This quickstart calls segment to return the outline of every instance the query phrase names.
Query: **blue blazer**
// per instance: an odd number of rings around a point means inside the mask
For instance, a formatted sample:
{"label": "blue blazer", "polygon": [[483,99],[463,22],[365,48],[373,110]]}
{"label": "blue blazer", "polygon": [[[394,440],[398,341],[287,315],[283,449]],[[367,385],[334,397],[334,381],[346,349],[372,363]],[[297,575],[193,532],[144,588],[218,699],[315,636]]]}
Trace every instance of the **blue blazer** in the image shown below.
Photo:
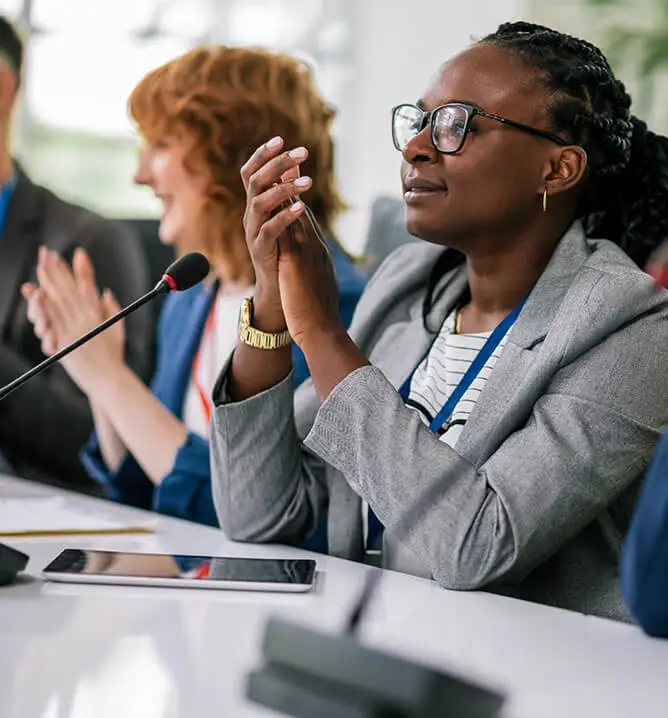
{"label": "blue blazer", "polygon": [[623,595],[636,619],[648,634],[668,638],[668,431],[664,430],[646,474],[644,483],[622,554],[621,567],[621,582]]}
{"label": "blue blazer", "polygon": [[[108,497],[120,502],[201,523],[218,527],[218,521],[212,498],[209,455],[209,442],[196,434],[189,433],[185,443],[178,452],[172,469],[157,487],[151,482],[132,455],[128,453],[116,472],[110,472],[102,457],[95,433],[82,451],[81,459],[90,476],[102,484]],[[162,308],[157,333],[157,356],[155,372],[151,384],[151,391],[177,418],[182,419],[183,406],[193,363],[214,296],[212,290],[201,284],[187,291],[169,295]],[[366,281],[340,248],[331,242],[339,290],[339,309],[342,322],[347,328]],[[295,385],[302,383],[310,374],[302,351],[295,345],[293,349],[293,358]],[[323,536],[313,537],[314,548],[321,543]]]}

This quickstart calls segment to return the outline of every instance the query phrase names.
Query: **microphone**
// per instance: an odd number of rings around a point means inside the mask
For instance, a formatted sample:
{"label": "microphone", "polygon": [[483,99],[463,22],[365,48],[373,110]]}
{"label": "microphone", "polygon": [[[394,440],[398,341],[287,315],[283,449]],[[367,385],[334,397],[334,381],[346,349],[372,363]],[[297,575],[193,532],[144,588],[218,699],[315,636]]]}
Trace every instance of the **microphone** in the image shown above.
{"label": "microphone", "polygon": [[372,569],[365,575],[365,586],[348,619],[345,633],[330,635],[279,618],[270,618],[265,629],[263,645],[264,666],[251,672],[247,681],[246,695],[251,701],[296,718],[323,716],[330,718],[385,718],[434,718],[445,715],[460,718],[497,718],[504,703],[504,696],[485,687],[406,659],[362,645],[356,640],[355,633],[381,575],[381,569]]}
{"label": "microphone", "polygon": [[153,289],[75,341],[63,348],[5,386],[0,391],[0,401],[4,399],[28,380],[37,375],[126,316],[158,296],[175,291],[184,291],[199,283],[206,277],[210,269],[209,263],[202,253],[192,252],[176,260],[168,267],[160,280]]}

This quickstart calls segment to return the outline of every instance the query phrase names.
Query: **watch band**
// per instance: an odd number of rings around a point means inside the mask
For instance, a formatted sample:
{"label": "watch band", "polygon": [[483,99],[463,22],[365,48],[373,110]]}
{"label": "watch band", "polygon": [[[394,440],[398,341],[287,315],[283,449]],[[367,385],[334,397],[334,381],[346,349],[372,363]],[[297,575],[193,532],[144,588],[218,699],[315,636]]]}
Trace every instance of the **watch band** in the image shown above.
{"label": "watch band", "polygon": [[268,350],[273,350],[281,348],[288,345],[292,342],[292,338],[288,330],[276,333],[265,332],[257,329],[252,326],[253,307],[253,297],[246,297],[243,302],[241,308],[239,322],[239,338],[242,343],[259,349]]}

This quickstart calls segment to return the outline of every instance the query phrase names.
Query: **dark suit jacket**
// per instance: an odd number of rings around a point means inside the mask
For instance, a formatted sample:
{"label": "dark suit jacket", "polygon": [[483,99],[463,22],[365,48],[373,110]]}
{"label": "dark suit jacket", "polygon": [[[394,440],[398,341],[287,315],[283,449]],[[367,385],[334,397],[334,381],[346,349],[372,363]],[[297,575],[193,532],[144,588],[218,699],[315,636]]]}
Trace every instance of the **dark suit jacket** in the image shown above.
{"label": "dark suit jacket", "polygon": [[648,634],[668,638],[668,430],[664,429],[662,437],[655,450],[652,461],[645,476],[644,483],[636,509],[626,540],[621,562],[621,582],[622,592],[634,616]]}
{"label": "dark suit jacket", "polygon": [[[19,175],[0,239],[0,385],[4,385],[45,358],[27,316],[27,306],[20,293],[20,285],[26,281],[34,281],[38,247],[43,244],[59,252],[69,261],[77,247],[84,247],[91,257],[100,289],[109,287],[123,307],[148,290],[148,273],[138,237],[130,227],[107,220],[85,209],[65,202],[43,187],[35,186],[19,167]],[[39,376],[32,379],[0,403],[0,451],[19,475],[73,487],[94,486],[77,457],[92,430],[92,418],[88,402],[60,366],[55,365]],[[143,308],[126,319],[126,355],[129,365],[144,377],[149,370],[150,337],[154,334],[149,311]]]}

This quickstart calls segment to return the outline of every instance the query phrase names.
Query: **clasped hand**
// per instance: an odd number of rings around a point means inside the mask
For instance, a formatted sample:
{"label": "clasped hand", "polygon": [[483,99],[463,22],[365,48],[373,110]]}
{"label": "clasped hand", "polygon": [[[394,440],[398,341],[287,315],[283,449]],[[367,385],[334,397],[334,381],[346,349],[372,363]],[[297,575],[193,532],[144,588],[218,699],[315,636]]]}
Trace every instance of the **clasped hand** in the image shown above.
{"label": "clasped hand", "polygon": [[309,154],[304,147],[282,152],[283,140],[275,138],[257,149],[241,170],[241,176],[248,196],[244,220],[245,235],[256,276],[254,326],[267,331],[279,331],[287,327],[294,341],[306,352],[306,346],[324,335],[345,331],[339,319],[338,288],[330,249],[327,242],[318,237],[305,213],[304,203],[300,200],[290,205],[290,200],[308,191],[312,184],[311,178],[300,176],[299,168]]}
{"label": "clasped hand", "polygon": [[[28,318],[33,325],[36,335],[41,341],[42,351],[50,356],[77,339],[120,310],[119,304],[108,289],[100,296],[96,283],[93,265],[84,249],[77,249],[73,257],[72,270],[56,252],[40,247],[37,268],[38,285],[27,283],[21,286],[21,291],[28,304]],[[87,394],[91,391],[96,376],[112,369],[113,365],[124,362],[125,335],[122,322],[118,322],[89,342],[83,345],[62,360],[62,364],[74,382]]]}

